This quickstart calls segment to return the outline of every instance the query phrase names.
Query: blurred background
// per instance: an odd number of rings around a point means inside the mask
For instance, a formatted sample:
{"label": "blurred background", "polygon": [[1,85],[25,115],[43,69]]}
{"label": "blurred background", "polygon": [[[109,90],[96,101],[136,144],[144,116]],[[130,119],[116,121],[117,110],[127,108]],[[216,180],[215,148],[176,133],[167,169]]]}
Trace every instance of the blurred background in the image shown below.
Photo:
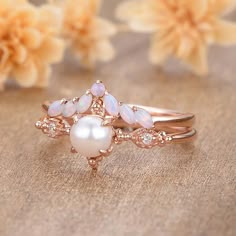
{"label": "blurred background", "polygon": [[[202,235],[227,236],[236,234],[235,222],[236,218],[235,174],[236,164],[235,156],[236,148],[235,106],[236,102],[235,90],[236,86],[236,46],[222,47],[216,45],[208,48],[209,74],[205,76],[197,76],[178,60],[171,58],[162,66],[152,65],[148,59],[148,49],[150,45],[150,34],[143,34],[132,32],[121,32],[111,39],[116,51],[116,58],[106,63],[97,63],[94,70],[88,70],[81,66],[70,50],[66,51],[64,61],[54,66],[48,88],[20,88],[15,82],[7,81],[5,90],[0,93],[0,106],[1,110],[0,121],[0,234],[5,236],[66,235],[181,235]],[[34,124],[41,115],[41,105],[43,101],[80,96],[97,80],[101,80],[118,100],[127,102],[172,109],[194,113],[197,117],[196,126],[198,137],[195,143],[190,145],[176,145],[148,150],[139,150],[130,142],[117,147],[112,155],[103,162],[96,178],[92,177],[88,169],[86,160],[81,157],[70,154],[70,145],[68,139],[50,140],[35,129]],[[115,0],[103,0],[101,16],[118,24],[122,23],[114,17],[115,8],[122,1]],[[227,15],[226,19],[236,22],[236,11]],[[42,1],[34,0],[35,5],[42,4]]]}

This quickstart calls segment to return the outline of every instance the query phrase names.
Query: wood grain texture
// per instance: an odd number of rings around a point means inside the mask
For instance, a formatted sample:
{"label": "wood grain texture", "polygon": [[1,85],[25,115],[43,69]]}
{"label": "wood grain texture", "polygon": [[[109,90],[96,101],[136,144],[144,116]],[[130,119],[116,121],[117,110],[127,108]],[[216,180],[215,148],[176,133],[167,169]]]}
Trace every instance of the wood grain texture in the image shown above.
{"label": "wood grain texture", "polygon": [[[99,65],[95,72],[87,72],[81,69],[71,55],[67,55],[64,63],[55,67],[50,87],[44,90],[36,89],[18,89],[9,85],[7,90],[0,94],[0,207],[0,236],[7,236],[69,236],[80,235],[102,236],[118,235],[137,236],[142,235],[185,236],[194,235],[230,236],[236,235],[236,117],[236,47],[224,48],[212,47],[209,54],[210,74],[207,78],[199,78],[194,76],[175,61],[171,61],[162,69],[150,65],[147,59],[148,37],[134,34],[121,34],[113,40],[118,52],[116,59],[107,64]],[[96,178],[91,176],[85,159],[69,153],[70,145],[67,137],[56,141],[49,139],[34,128],[34,123],[41,115],[40,105],[43,100],[81,95],[96,79],[102,79],[115,96],[123,101],[192,112],[197,116],[196,127],[199,133],[198,138],[194,144],[169,146],[150,150],[140,150],[130,143],[117,147],[112,155],[102,163],[99,174]],[[120,1],[106,1],[103,13],[110,17],[115,4]],[[231,18],[236,20],[236,14]]]}

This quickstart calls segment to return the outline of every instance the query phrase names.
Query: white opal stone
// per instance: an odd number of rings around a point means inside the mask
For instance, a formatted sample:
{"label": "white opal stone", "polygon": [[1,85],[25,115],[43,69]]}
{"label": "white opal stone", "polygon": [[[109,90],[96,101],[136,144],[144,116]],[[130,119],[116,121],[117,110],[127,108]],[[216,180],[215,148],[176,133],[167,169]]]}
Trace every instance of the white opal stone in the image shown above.
{"label": "white opal stone", "polygon": [[134,112],[132,109],[132,108],[125,104],[122,104],[120,107],[120,114],[122,118],[126,123],[130,124],[134,124],[136,122]]}
{"label": "white opal stone", "polygon": [[107,94],[106,96],[105,94],[104,100],[105,108],[108,113],[109,114],[113,116],[117,116],[119,113],[119,106],[118,102],[111,94]]}
{"label": "white opal stone", "polygon": [[51,117],[55,117],[61,115],[64,105],[60,103],[62,102],[59,100],[58,101],[54,101],[49,107],[48,111],[48,115]]}
{"label": "white opal stone", "polygon": [[76,110],[76,105],[72,102],[74,101],[68,101],[64,106],[62,111],[62,115],[65,117],[69,117],[75,114]]}
{"label": "white opal stone", "polygon": [[81,96],[77,104],[77,110],[79,113],[83,113],[87,111],[91,105],[92,101],[92,95],[90,94],[86,94],[82,96]]}
{"label": "white opal stone", "polygon": [[154,124],[151,116],[146,110],[142,109],[138,109],[135,113],[135,118],[138,123],[143,127],[148,129],[152,128],[153,124]]}
{"label": "white opal stone", "polygon": [[91,88],[91,92],[94,96],[98,97],[102,97],[105,93],[105,88],[104,84],[99,82],[100,83],[94,83]]}
{"label": "white opal stone", "polygon": [[93,115],[87,115],[89,116],[82,117],[77,123],[72,126],[70,133],[70,138],[72,146],[74,147],[77,152],[86,157],[95,157],[100,156],[100,150],[108,150],[111,144],[113,135],[112,127],[108,126],[102,126],[103,119],[101,117]]}

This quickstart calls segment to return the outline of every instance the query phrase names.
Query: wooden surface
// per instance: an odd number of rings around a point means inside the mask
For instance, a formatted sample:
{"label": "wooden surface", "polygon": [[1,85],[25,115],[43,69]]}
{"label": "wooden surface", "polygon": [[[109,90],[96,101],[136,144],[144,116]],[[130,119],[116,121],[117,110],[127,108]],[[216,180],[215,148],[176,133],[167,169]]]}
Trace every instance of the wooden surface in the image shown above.
{"label": "wooden surface", "polygon": [[[94,73],[82,70],[71,56],[67,55],[66,62],[55,67],[50,87],[44,90],[36,89],[18,89],[9,85],[6,91],[0,94],[0,207],[0,236],[35,236],[100,235],[105,236],[122,235],[133,236],[146,235],[183,236],[196,235],[231,236],[236,235],[236,115],[236,47],[226,48],[212,47],[209,54],[210,68],[210,76],[203,78],[196,77],[172,60],[162,69],[154,67],[148,63],[147,56],[148,40],[146,36],[131,34],[121,34],[113,41],[118,51],[116,59],[107,64],[99,65]],[[198,138],[193,145],[177,145],[149,150],[138,149],[130,142],[117,147],[112,155],[102,163],[99,174],[96,178],[91,176],[85,158],[70,154],[70,145],[67,137],[56,141],[48,138],[34,128],[35,121],[42,115],[40,105],[43,100],[81,95],[96,79],[102,79],[113,94],[122,101],[181,110],[195,113],[197,117],[196,127],[199,133]],[[104,11],[105,15],[111,15],[114,3],[119,1],[105,1],[106,6]],[[230,18],[236,20],[234,15]]]}

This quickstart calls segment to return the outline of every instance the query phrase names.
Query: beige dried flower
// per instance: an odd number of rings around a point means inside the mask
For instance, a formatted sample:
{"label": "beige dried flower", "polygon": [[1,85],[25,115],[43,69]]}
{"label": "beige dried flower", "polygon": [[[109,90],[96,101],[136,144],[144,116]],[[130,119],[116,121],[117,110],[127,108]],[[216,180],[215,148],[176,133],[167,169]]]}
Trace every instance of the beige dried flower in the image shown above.
{"label": "beige dried flower", "polygon": [[232,9],[232,6],[235,0],[195,0],[191,1],[187,0],[135,0],[122,3],[117,10],[117,15],[120,19],[128,22],[130,28],[135,31],[142,32],[147,32],[154,33],[152,40],[152,45],[150,51],[150,59],[152,63],[158,64],[162,64],[168,57],[172,55],[192,66],[196,73],[202,75],[207,73],[207,47],[211,44],[220,44],[227,45],[236,43],[236,24],[220,19],[225,10]]}
{"label": "beige dried flower", "polygon": [[75,54],[79,59],[82,64],[87,67],[93,67],[96,61],[102,61],[106,62],[112,59],[114,55],[114,50],[112,45],[110,41],[110,37],[116,33],[116,27],[110,22],[98,16],[100,5],[100,0],[65,0],[63,5],[64,13],[64,21],[63,34],[69,42],[72,49]]}
{"label": "beige dried flower", "polygon": [[61,61],[63,54],[63,41],[58,36],[62,20],[62,16],[60,13],[60,9],[47,4],[40,7],[37,7],[29,3],[25,0],[0,0],[0,85],[3,90],[5,81],[10,77],[14,78],[21,86],[26,87],[36,86],[43,87],[47,85],[50,72],[50,64]]}

